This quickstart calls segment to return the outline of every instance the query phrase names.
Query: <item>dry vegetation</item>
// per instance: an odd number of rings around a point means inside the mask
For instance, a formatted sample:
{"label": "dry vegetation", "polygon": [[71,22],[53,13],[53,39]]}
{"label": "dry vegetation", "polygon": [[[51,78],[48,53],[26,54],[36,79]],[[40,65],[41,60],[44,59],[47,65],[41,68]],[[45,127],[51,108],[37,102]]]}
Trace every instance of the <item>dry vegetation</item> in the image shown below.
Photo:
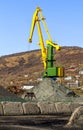
{"label": "dry vegetation", "polygon": [[[37,78],[40,78],[42,75],[43,69],[43,65],[41,55],[41,51],[39,50],[33,50],[35,51],[25,52],[20,53],[4,56],[0,57],[0,85],[6,87],[10,85],[22,85],[26,84],[33,85],[38,83]],[[62,66],[66,69],[65,70],[69,67],[73,65],[80,69],[82,69],[83,67],[83,48],[77,47],[63,47],[61,51],[55,53],[57,54],[55,55],[56,61],[56,65]],[[72,75],[77,74],[78,69],[77,71],[73,73],[68,72],[64,71],[66,72],[65,75]],[[83,77],[79,79],[83,80]]]}

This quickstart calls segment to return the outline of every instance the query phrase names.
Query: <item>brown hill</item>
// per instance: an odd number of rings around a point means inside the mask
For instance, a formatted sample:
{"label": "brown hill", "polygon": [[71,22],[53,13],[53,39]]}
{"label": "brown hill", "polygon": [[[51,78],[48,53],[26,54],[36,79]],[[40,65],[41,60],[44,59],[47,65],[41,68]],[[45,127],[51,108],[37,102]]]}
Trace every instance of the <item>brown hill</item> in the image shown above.
{"label": "brown hill", "polygon": [[[0,85],[7,87],[7,86],[12,85],[18,85],[29,84],[33,85],[37,83],[38,81],[36,80],[42,76],[43,69],[43,65],[41,55],[41,51],[39,50],[35,50],[33,51],[25,52],[9,55],[0,57]],[[56,66],[63,66],[65,69],[65,75],[73,74],[77,74],[78,70],[79,69],[83,69],[83,48],[77,47],[62,47],[61,51],[57,52],[56,52],[55,56],[56,62]],[[76,72],[74,73],[70,73],[67,71],[66,70],[72,66],[78,68]]]}

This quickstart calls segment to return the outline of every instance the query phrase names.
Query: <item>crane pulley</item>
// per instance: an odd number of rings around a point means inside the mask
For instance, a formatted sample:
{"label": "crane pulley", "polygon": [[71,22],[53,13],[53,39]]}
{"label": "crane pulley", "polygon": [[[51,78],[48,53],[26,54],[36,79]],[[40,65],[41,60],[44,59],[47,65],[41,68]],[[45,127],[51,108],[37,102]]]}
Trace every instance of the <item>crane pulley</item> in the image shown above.
{"label": "crane pulley", "polygon": [[[53,48],[57,49],[55,50],[60,50],[61,48],[60,46],[53,42],[52,43],[52,39],[47,27],[45,20],[45,18],[43,17],[41,8],[37,7],[34,13],[32,18],[32,22],[30,31],[30,35],[28,41],[29,42],[31,43],[32,41],[33,34],[35,26],[36,24],[38,29],[39,43],[41,49],[42,57],[42,58],[44,66],[44,77],[59,77],[63,76],[63,68],[61,67],[54,67],[54,64],[53,64],[55,60],[53,58],[53,54],[54,56],[53,52]],[[47,39],[46,42],[47,46],[45,47],[42,33],[40,23],[41,20],[43,24],[48,37],[48,41]]]}

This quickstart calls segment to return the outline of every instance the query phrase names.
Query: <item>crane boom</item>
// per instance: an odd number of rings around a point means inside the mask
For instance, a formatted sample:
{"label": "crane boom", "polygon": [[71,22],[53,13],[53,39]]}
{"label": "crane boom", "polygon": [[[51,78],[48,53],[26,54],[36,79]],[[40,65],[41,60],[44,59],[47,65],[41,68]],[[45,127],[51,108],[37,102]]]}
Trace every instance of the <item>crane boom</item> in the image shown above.
{"label": "crane boom", "polygon": [[51,42],[52,40],[52,39],[48,29],[47,25],[45,21],[45,18],[43,16],[41,10],[40,12],[40,17],[42,21],[44,27],[48,37]]}
{"label": "crane boom", "polygon": [[[42,57],[42,58],[44,65],[44,76],[47,77],[52,77],[63,76],[63,68],[61,67],[62,68],[58,67],[54,67],[53,64],[54,61],[53,56],[53,48],[57,49],[55,50],[60,50],[61,48],[60,46],[53,42],[52,43],[52,39],[47,27],[45,20],[45,18],[43,16],[41,11],[43,11],[38,7],[37,7],[33,15],[32,19],[32,23],[30,31],[30,35],[28,41],[29,42],[31,43],[32,41],[33,34],[35,26],[36,24],[38,29],[39,43],[41,49]],[[42,33],[40,24],[40,20],[41,20],[43,24],[47,34],[48,38],[48,40],[46,40],[47,47],[45,47]]]}
{"label": "crane boom", "polygon": [[34,30],[35,25],[37,20],[37,18],[39,11],[40,11],[42,10],[38,7],[37,6],[36,10],[33,15],[32,19],[32,23],[30,31],[30,36],[28,40],[31,44],[32,41],[32,38]]}
{"label": "crane boom", "polygon": [[33,15],[31,28],[30,32],[30,36],[28,41],[31,42],[32,42],[32,38],[35,26],[36,23],[37,25],[39,38],[40,43],[39,44],[41,48],[42,55],[42,59],[44,64],[44,70],[46,67],[46,49],[44,45],[44,42],[41,29],[40,25],[40,21],[38,15],[38,13],[42,10],[38,7],[37,6],[36,10]]}

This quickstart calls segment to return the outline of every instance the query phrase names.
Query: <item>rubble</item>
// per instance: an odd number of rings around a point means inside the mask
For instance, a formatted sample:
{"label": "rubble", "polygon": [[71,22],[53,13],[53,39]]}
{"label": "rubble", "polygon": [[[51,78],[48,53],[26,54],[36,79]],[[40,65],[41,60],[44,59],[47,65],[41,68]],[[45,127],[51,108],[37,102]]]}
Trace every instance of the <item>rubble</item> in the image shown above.
{"label": "rubble", "polygon": [[42,79],[44,80],[42,81],[36,86],[32,89],[30,90],[33,91],[35,95],[38,102],[44,102],[42,101],[47,102],[78,102],[81,101],[79,102],[83,101],[83,97],[81,97],[77,96],[74,92],[69,90],[69,89],[62,85],[56,82],[56,80],[53,80],[49,78],[44,78],[46,79]]}

